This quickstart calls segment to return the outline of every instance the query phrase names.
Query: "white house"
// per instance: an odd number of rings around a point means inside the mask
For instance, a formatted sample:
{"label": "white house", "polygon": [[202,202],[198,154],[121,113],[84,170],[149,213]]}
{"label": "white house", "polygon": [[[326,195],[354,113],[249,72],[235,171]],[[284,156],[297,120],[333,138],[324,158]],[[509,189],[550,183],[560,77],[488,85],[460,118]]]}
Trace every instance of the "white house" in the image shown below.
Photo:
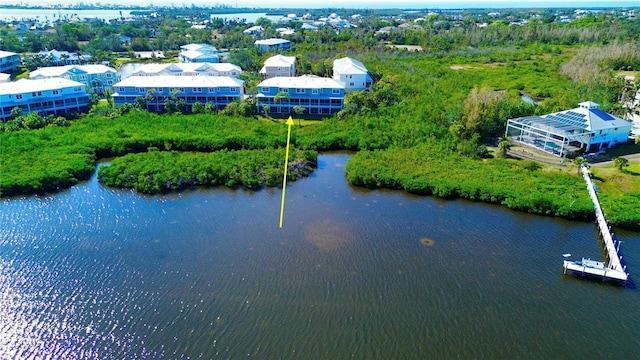
{"label": "white house", "polygon": [[588,101],[580,103],[578,108],[540,116],[530,116],[508,120],[506,133],[512,140],[558,156],[564,156],[571,151],[575,152],[579,150],[592,151],[597,151],[615,146],[628,140],[632,125],[627,121],[599,109],[599,104]]}
{"label": "white house", "polygon": [[275,51],[281,50],[285,51],[291,48],[291,42],[288,40],[276,38],[269,38],[271,39],[257,40],[253,43],[257,46],[260,52]]}
{"label": "white house", "polygon": [[106,90],[112,88],[113,84],[118,81],[117,75],[117,71],[113,68],[103,65],[67,65],[63,66],[43,67],[33,71],[28,75],[32,79],[36,79],[55,78],[60,77],[75,81],[82,83],[88,88],[90,92],[101,94]]}
{"label": "white house", "polygon": [[302,30],[315,31],[319,30],[318,29],[318,27],[308,23],[303,23],[301,27]]}
{"label": "white house", "polygon": [[333,65],[333,79],[343,83],[347,92],[363,90],[368,90],[371,86],[373,81],[366,68],[360,61],[347,57],[334,60]]}
{"label": "white house", "polygon": [[244,81],[233,77],[217,76],[131,76],[113,85],[115,91],[112,97],[115,106],[120,106],[126,104],[136,104],[136,98],[146,98],[147,111],[164,112],[167,100],[182,99],[187,106],[191,106],[197,102],[202,104],[211,103],[218,109],[222,109],[232,102],[242,100],[244,93]]}
{"label": "white house", "polygon": [[178,56],[180,62],[185,63],[219,63],[219,55],[217,50],[214,46],[206,44],[189,44],[181,46],[181,51]]}
{"label": "white house", "polygon": [[229,63],[152,63],[150,64],[145,64],[136,69],[132,74],[132,76],[156,76],[160,75],[177,76],[225,76],[238,77],[243,73],[239,66]]}
{"label": "white house", "polygon": [[295,56],[284,56],[279,54],[269,58],[265,61],[264,65],[260,71],[260,74],[263,74],[266,78],[279,77],[290,77],[295,76],[295,63],[296,59]]}
{"label": "white house", "polygon": [[[621,143],[625,143],[628,140],[632,124],[629,122],[599,109],[599,104],[589,101],[580,103],[579,107],[569,111],[583,115],[586,121],[586,129],[593,133],[588,150],[609,148]],[[556,115],[560,116],[561,112]]]}
{"label": "white house", "polygon": [[264,32],[264,28],[262,26],[258,25],[254,26],[252,26],[244,30],[243,33],[249,35],[258,35]]}
{"label": "white house", "polygon": [[21,79],[14,82],[0,83],[0,120],[6,120],[11,116],[11,112],[13,108],[17,107],[21,108],[23,113],[36,112],[44,116],[52,114],[57,115],[73,112],[81,112],[87,110],[90,105],[90,98],[86,91],[85,85],[78,82],[58,77],[49,79]]}
{"label": "white house", "polygon": [[275,30],[280,36],[284,36],[291,35],[295,34],[295,30],[291,28],[287,27],[283,27],[285,28],[276,28]]}
{"label": "white house", "polygon": [[66,51],[59,51],[54,49],[52,50],[47,50],[37,53],[41,56],[46,57],[51,59],[54,64],[59,65],[64,65],[79,64],[87,62],[91,59],[91,55],[79,55],[75,53],[71,53]]}
{"label": "white house", "polygon": [[12,73],[20,67],[20,55],[16,53],[0,50],[0,72],[7,73]]}

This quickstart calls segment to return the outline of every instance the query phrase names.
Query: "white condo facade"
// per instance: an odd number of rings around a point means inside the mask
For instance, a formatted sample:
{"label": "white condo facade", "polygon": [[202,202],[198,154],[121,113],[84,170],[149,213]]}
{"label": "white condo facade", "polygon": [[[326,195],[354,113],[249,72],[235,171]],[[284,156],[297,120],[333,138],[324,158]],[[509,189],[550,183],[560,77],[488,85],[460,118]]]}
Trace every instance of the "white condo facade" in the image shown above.
{"label": "white condo facade", "polygon": [[29,75],[30,79],[64,78],[82,83],[93,93],[102,94],[107,90],[111,90],[114,83],[118,82],[117,71],[113,68],[103,65],[68,65],[62,66],[43,67],[33,71]]}
{"label": "white condo facade", "polygon": [[223,76],[238,77],[242,74],[242,70],[239,66],[229,63],[155,63],[151,64],[145,64],[136,69],[132,74],[132,76],[157,76],[161,75],[172,76]]}

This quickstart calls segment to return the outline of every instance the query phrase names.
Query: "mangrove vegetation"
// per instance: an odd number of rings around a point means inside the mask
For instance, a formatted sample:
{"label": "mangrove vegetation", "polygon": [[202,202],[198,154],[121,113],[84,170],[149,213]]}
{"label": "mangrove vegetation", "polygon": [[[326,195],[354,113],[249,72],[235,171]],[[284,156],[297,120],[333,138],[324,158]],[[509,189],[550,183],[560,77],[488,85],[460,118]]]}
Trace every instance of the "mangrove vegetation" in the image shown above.
{"label": "mangrove vegetation", "polygon": [[[603,15],[564,25],[533,16],[527,25],[510,25],[496,21],[485,27],[474,26],[466,15],[458,24],[438,15],[426,17],[421,27],[376,34],[387,23],[372,15],[364,19],[359,27],[337,31],[322,28],[316,32],[297,31],[292,40],[298,72],[326,76],[333,59],[348,55],[365,63],[376,82],[370,91],[348,94],[343,111],[321,121],[304,121],[305,115],[295,115],[291,133],[292,157],[288,166],[292,177],[305,176],[314,168],[317,152],[336,150],[355,151],[346,168],[346,178],[351,184],[372,188],[382,187],[447,198],[460,198],[500,204],[516,210],[583,220],[593,219],[593,210],[585,186],[571,161],[552,165],[514,158],[509,141],[503,137],[507,119],[574,108],[581,101],[597,101],[603,110],[622,116],[626,110],[618,104],[623,91],[630,88],[624,77],[616,76],[618,71],[640,71],[640,19],[623,21]],[[240,186],[250,189],[281,184],[287,128],[282,118],[273,118],[242,102],[220,112],[200,107],[195,111],[174,111],[164,114],[151,114],[134,107],[114,109],[107,99],[81,119],[40,121],[20,115],[3,125],[0,140],[2,149],[0,187],[2,197],[47,192],[65,188],[90,177],[100,159],[110,158],[110,162],[99,167],[98,176],[105,185],[130,188],[147,193],[175,191],[196,186]],[[603,185],[599,194],[612,225],[640,230],[640,186],[630,185],[622,193]],[[220,35],[219,45],[236,40],[228,60],[238,60],[247,72],[256,71],[266,54],[256,54],[246,37],[238,33],[240,26],[226,23],[215,32]],[[414,51],[388,46],[419,44],[423,50]],[[638,183],[637,173],[617,171],[616,176],[626,176]],[[250,90],[258,78],[250,74],[244,76]],[[180,22],[165,15],[160,20],[178,26]],[[523,94],[536,99],[536,105],[522,100]],[[269,30],[275,25],[261,22]]]}

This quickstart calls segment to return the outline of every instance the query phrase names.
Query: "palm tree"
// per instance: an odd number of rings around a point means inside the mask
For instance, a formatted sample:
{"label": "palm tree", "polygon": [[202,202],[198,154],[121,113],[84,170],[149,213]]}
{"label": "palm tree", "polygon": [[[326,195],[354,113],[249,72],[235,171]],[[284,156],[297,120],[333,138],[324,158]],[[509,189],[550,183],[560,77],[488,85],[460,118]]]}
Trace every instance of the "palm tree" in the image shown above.
{"label": "palm tree", "polygon": [[[301,106],[297,105],[295,106],[293,106],[292,110],[296,115],[301,115],[307,109]],[[301,125],[301,121],[299,116],[298,116],[299,122],[299,126]]]}
{"label": "palm tree", "polygon": [[623,167],[625,167],[629,166],[629,160],[625,158],[620,156],[620,157],[613,158],[613,162],[614,166],[618,168],[621,171],[623,171]]}
{"label": "palm tree", "polygon": [[498,157],[502,158],[506,157],[506,156],[512,145],[511,144],[508,138],[502,138],[498,144]]}
{"label": "palm tree", "polygon": [[588,165],[586,161],[583,157],[580,156],[573,159],[573,163],[577,165],[577,170],[580,175],[581,172],[581,168],[583,164],[587,164]]}
{"label": "palm tree", "polygon": [[[274,100],[275,103],[280,104],[282,100],[288,101],[290,98],[289,93],[286,91],[280,91],[275,95]],[[284,113],[281,108],[280,112]]]}

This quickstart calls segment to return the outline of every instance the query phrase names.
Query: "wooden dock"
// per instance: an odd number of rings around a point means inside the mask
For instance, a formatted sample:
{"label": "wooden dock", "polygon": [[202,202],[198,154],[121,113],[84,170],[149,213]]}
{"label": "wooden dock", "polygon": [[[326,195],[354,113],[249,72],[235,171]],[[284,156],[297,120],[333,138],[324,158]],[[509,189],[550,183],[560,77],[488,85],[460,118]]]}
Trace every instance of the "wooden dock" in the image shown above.
{"label": "wooden dock", "polygon": [[579,261],[573,261],[565,260],[563,265],[564,273],[570,272],[582,276],[586,276],[600,278],[604,281],[610,280],[625,284],[628,278],[628,273],[626,273],[626,266],[622,266],[622,258],[619,254],[619,249],[620,243],[616,239],[609,226],[601,209],[597,195],[597,191],[588,171],[588,167],[582,164],[581,169],[582,176],[585,180],[589,194],[594,204],[594,209],[597,223],[603,244],[605,248],[608,259],[608,264],[584,258]]}

